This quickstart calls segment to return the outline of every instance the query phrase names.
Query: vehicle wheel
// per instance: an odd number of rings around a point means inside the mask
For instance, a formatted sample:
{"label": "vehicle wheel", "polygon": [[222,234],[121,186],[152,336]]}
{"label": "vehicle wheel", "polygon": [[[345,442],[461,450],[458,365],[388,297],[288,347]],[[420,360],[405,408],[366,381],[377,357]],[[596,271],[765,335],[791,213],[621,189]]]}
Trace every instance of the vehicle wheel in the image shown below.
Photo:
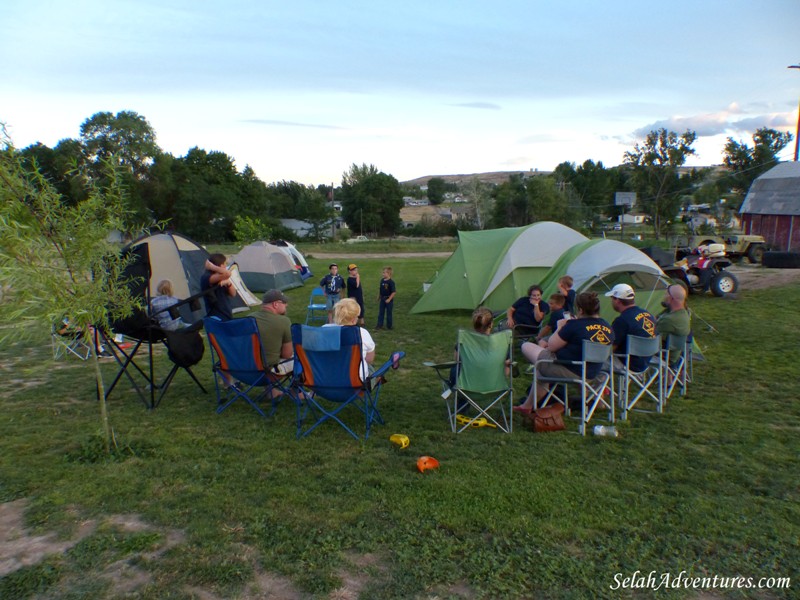
{"label": "vehicle wheel", "polygon": [[754,264],[758,264],[762,263],[763,257],[765,250],[765,246],[762,244],[755,244],[750,246],[747,252],[747,257],[750,262]]}
{"label": "vehicle wheel", "polygon": [[764,267],[773,268],[800,268],[800,253],[796,252],[787,252],[767,251],[763,253],[762,263]]}
{"label": "vehicle wheel", "polygon": [[727,294],[731,294],[736,292],[738,288],[738,280],[733,274],[725,270],[723,270],[714,275],[711,284],[711,290],[714,296],[721,297]]}

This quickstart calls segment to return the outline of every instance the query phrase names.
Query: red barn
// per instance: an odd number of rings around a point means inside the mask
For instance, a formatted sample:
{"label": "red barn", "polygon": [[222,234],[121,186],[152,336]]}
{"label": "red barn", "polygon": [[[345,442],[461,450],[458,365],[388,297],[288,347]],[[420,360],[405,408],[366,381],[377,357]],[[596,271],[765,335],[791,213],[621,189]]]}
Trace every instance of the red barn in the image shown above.
{"label": "red barn", "polygon": [[757,178],[751,186],[740,209],[743,230],[745,234],[762,235],[773,250],[784,251],[800,251],[800,162],[784,162],[777,165]]}

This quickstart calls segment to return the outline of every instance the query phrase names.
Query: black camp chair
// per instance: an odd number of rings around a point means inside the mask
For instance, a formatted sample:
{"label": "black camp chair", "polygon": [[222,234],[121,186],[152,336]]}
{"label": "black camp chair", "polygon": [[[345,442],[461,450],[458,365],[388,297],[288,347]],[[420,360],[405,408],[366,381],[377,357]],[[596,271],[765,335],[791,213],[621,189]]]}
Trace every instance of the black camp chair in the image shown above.
{"label": "black camp chair", "polygon": [[[199,332],[202,327],[202,320],[188,328],[173,332],[163,331],[157,324],[157,320],[139,308],[130,317],[112,322],[111,327],[114,334],[121,334],[134,342],[130,348],[125,348],[115,341],[114,335],[96,326],[96,334],[102,337],[103,341],[114,357],[119,367],[118,372],[104,394],[107,400],[123,376],[127,378],[147,408],[152,409],[158,406],[178,371],[183,369],[205,394],[205,389],[190,369],[203,358],[204,344]],[[126,250],[134,256],[122,275],[132,295],[150,307],[150,284],[151,270],[147,244],[138,244]],[[159,345],[163,345],[172,364],[169,373],[159,382],[156,377],[152,350]],[[174,319],[182,310],[196,312],[200,307],[201,292],[183,300],[167,309]],[[137,361],[143,348],[146,348],[148,355],[147,365],[144,369]]]}
{"label": "black camp chair", "polygon": [[[159,405],[178,371],[184,369],[204,394],[208,392],[190,369],[202,360],[205,347],[199,332],[202,328],[202,321],[182,330],[172,331],[162,330],[154,319],[143,311],[137,310],[132,317],[113,324],[113,331],[133,340],[133,346],[125,348],[115,341],[114,336],[101,332],[104,342],[111,352],[119,366],[118,372],[106,391],[105,398],[109,397],[122,377],[127,378],[142,401],[151,410]],[[165,378],[159,382],[156,377],[154,363],[154,348],[160,344],[165,347],[172,366]],[[147,350],[148,359],[146,369],[135,360],[143,348]],[[197,300],[193,298],[183,302]]]}

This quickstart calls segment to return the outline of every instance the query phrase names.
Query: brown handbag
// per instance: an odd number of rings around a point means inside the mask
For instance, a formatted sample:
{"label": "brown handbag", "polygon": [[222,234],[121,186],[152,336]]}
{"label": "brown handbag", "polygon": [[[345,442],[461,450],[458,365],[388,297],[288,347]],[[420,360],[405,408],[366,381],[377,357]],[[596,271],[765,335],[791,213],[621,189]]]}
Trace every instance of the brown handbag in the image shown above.
{"label": "brown handbag", "polygon": [[564,412],[564,406],[560,404],[554,404],[538,409],[531,414],[532,419],[532,428],[534,432],[546,432],[564,430],[565,426],[562,416]]}

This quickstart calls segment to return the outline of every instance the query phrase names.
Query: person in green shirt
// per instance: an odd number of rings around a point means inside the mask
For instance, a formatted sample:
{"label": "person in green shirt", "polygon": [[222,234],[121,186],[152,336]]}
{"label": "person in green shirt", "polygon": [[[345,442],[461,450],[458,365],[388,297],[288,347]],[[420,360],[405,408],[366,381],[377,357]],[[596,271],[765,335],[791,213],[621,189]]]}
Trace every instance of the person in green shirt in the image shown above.
{"label": "person in green shirt", "polygon": [[264,358],[269,368],[280,374],[284,374],[292,371],[292,363],[293,351],[291,333],[291,321],[286,315],[288,299],[282,292],[276,289],[271,289],[263,295],[261,310],[254,315],[259,330]]}
{"label": "person in green shirt", "polygon": [[657,317],[656,326],[656,333],[660,334],[665,343],[668,335],[689,336],[691,329],[690,316],[686,306],[686,291],[684,287],[680,285],[675,284],[667,286],[662,304],[666,309]]}

